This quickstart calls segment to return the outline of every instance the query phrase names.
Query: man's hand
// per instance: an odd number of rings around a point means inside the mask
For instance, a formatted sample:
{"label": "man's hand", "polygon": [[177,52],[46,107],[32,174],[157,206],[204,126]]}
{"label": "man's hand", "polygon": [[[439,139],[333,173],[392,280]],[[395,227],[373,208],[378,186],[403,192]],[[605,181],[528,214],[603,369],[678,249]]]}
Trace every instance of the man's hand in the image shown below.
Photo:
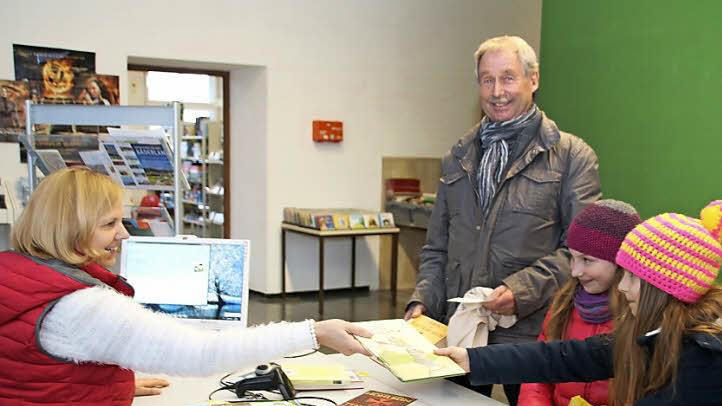
{"label": "man's hand", "polygon": [[338,319],[315,322],[315,332],[319,344],[329,347],[345,355],[351,355],[357,353],[369,356],[372,355],[351,335],[356,335],[369,338],[373,335],[370,331],[357,325]]}
{"label": "man's hand", "polygon": [[468,353],[465,348],[455,347],[448,347],[434,350],[434,354],[442,356],[448,356],[462,368],[466,373],[470,372],[470,367]]}
{"label": "man's hand", "polygon": [[512,315],[516,313],[514,296],[512,291],[505,286],[501,285],[493,290],[488,301],[482,302],[482,306],[491,311],[503,315]]}
{"label": "man's hand", "polygon": [[157,395],[161,394],[161,389],[170,385],[169,381],[159,378],[137,378],[135,381],[135,396],[146,396]]}
{"label": "man's hand", "polygon": [[423,314],[426,313],[426,308],[423,304],[416,302],[409,307],[404,316],[404,320],[409,320],[409,319],[418,317]]}

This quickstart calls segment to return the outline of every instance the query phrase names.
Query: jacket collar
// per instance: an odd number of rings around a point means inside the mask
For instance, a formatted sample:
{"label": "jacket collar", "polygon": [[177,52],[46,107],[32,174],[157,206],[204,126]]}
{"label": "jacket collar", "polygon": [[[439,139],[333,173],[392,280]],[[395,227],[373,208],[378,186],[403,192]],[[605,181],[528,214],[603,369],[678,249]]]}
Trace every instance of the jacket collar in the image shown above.
{"label": "jacket collar", "polygon": [[[560,139],[560,134],[555,122],[547,117],[543,111],[540,125],[537,131],[538,135],[534,137],[525,148],[524,152],[517,155],[517,161],[521,160],[525,161],[524,166],[530,162],[537,154],[550,149],[558,143]],[[477,123],[474,127],[467,132],[452,148],[452,154],[458,158],[464,171],[474,173],[479,160],[479,144],[477,140],[478,131],[481,123]],[[519,172],[514,167],[519,166],[515,164],[510,170],[507,176],[508,178]],[[535,126],[530,126],[524,131],[532,131],[536,130]]]}
{"label": "jacket collar", "polygon": [[[693,342],[705,349],[717,352],[722,352],[722,335],[714,335],[706,333],[696,333],[685,336],[684,339],[689,342]],[[637,343],[642,346],[651,346],[654,342],[661,331],[661,329],[656,329],[636,338]]]}

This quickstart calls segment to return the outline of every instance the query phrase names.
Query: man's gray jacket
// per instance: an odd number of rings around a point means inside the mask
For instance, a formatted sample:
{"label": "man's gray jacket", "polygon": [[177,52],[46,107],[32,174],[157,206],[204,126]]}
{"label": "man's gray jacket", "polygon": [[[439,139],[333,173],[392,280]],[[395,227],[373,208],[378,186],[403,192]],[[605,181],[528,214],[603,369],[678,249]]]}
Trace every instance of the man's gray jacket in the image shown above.
{"label": "man's gray jacket", "polygon": [[489,343],[529,341],[536,339],[551,298],[570,275],[569,252],[564,246],[566,231],[571,221],[580,210],[601,197],[597,157],[592,148],[574,135],[559,131],[555,123],[542,114],[541,119],[527,127],[518,138],[530,140],[517,146],[523,150],[515,153],[486,217],[482,215],[476,174],[480,160],[480,144],[478,138],[478,125],[461,138],[442,159],[442,174],[437,192],[437,198],[428,227],[426,242],[422,249],[416,288],[409,302],[420,302],[425,305],[429,316],[447,324],[456,309],[457,304],[447,303],[447,299],[463,296],[469,289],[480,286],[494,288],[504,284],[513,292],[519,321],[509,329],[499,328],[489,334]]}

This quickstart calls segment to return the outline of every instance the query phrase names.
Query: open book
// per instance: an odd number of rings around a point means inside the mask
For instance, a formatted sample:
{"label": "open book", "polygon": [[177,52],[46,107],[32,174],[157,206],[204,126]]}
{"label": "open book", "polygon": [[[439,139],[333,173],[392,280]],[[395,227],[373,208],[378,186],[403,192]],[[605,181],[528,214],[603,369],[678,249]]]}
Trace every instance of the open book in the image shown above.
{"label": "open book", "polygon": [[373,355],[373,359],[386,368],[402,382],[408,382],[453,376],[464,375],[465,371],[448,357],[432,354],[437,347],[431,343],[414,328],[401,319],[393,319],[355,323],[368,329],[375,334],[370,338],[354,337]]}

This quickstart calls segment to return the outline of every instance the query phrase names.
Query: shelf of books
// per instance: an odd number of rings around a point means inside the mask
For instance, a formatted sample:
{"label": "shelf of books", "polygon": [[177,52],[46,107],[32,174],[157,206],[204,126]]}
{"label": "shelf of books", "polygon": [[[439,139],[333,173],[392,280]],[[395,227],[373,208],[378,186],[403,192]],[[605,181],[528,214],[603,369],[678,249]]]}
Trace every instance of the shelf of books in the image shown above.
{"label": "shelf of books", "polygon": [[323,231],[341,231],[352,230],[356,231],[369,230],[378,231],[385,228],[395,229],[394,217],[392,213],[382,212],[378,212],[356,209],[305,209],[288,207],[284,209],[284,223],[291,225]]}
{"label": "shelf of books", "polygon": [[190,234],[202,237],[223,238],[224,212],[224,182],[223,175],[224,169],[222,135],[222,124],[205,118],[199,118],[195,124],[189,124],[185,126],[181,144],[181,158],[183,171],[192,187],[184,194],[183,201],[184,208],[183,229],[184,234]]}

